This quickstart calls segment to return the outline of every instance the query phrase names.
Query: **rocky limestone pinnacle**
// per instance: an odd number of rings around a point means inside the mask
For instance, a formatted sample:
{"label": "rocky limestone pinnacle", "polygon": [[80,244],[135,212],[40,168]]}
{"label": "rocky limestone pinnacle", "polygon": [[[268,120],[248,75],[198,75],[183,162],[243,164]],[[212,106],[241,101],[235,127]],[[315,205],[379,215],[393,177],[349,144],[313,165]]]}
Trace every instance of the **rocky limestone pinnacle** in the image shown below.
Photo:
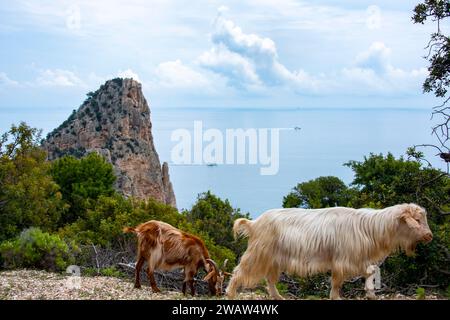
{"label": "rocky limestone pinnacle", "polygon": [[88,93],[88,97],[77,111],[73,111],[72,115],[57,128],[47,136],[43,143],[43,147],[48,151],[48,159],[52,160],[67,155],[81,157],[90,152],[97,152],[104,156],[113,166],[117,179],[115,185],[116,189],[124,195],[143,199],[152,198],[176,208],[176,201],[169,175],[168,163],[164,162],[162,166],[154,146],[151,129],[150,110],[142,91],[141,84],[133,79],[125,79],[117,78],[107,81],[97,91]]}

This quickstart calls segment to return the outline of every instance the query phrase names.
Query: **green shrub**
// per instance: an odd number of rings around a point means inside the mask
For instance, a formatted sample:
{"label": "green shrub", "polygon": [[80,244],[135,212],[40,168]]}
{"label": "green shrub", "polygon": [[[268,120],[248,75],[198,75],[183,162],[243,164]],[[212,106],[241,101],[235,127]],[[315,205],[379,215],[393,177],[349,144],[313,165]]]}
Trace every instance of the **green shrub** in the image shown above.
{"label": "green shrub", "polygon": [[116,267],[113,266],[105,268],[101,269],[100,270],[100,275],[104,276],[113,277],[123,277],[124,275],[124,273],[116,268]]}
{"label": "green shrub", "polygon": [[426,295],[425,294],[425,289],[421,287],[418,287],[416,290],[416,295],[418,300],[424,300]]}
{"label": "green shrub", "polygon": [[284,295],[288,293],[289,291],[289,289],[288,284],[282,282],[278,282],[276,285],[276,287],[281,295]]}
{"label": "green shrub", "polygon": [[[86,205],[99,197],[103,195],[113,195],[114,191],[113,184],[116,179],[112,165],[105,160],[102,156],[94,152],[92,152],[80,159],[73,156],[65,156],[54,161],[51,165],[50,173],[53,180],[57,183],[61,190],[62,198],[70,208],[60,217],[59,226],[64,226],[70,223],[77,221],[77,219],[86,215]],[[86,150],[80,149],[81,153]]]}
{"label": "green shrub", "polygon": [[124,277],[125,275],[122,271],[118,270],[115,266],[111,266],[111,267],[102,268],[98,269],[92,267],[84,268],[83,273],[83,275],[88,276],[98,276],[119,277]]}
{"label": "green shrub", "polygon": [[299,297],[305,298],[309,296],[319,296],[324,298],[328,297],[330,290],[330,274],[329,273],[325,274],[320,274],[314,275],[307,277],[292,277],[299,283],[300,289],[298,293]]}
{"label": "green shrub", "polygon": [[192,223],[183,215],[178,212],[175,208],[158,202],[152,199],[146,201],[134,199],[128,199],[118,194],[111,196],[101,196],[95,201],[92,200],[87,203],[87,209],[86,213],[83,217],[79,217],[74,223],[68,224],[59,230],[59,234],[62,238],[74,240],[81,245],[89,245],[93,244],[113,249],[116,248],[135,248],[136,236],[132,234],[124,234],[122,230],[126,226],[135,226],[141,223],[151,220],[157,220],[166,222],[184,231],[198,236],[203,239],[211,257],[218,263],[221,264],[228,258],[227,270],[231,271],[236,264],[236,255],[230,247],[218,244],[206,231],[200,228],[197,223]]}
{"label": "green shrub", "polygon": [[18,236],[22,230],[32,226],[39,227],[46,231],[52,231],[56,226],[61,214],[64,210],[64,206],[58,186],[49,175],[50,166],[46,160],[47,156],[46,152],[39,147],[40,134],[38,130],[30,127],[22,122],[17,126],[13,125],[9,131],[0,135],[0,241],[8,240]]}
{"label": "green shrub", "polygon": [[190,210],[186,210],[182,213],[192,225],[194,225],[196,230],[200,230],[217,244],[230,249],[239,257],[247,249],[247,239],[244,238],[234,239],[233,230],[232,230],[234,221],[239,218],[251,219],[248,213],[243,213],[237,208],[233,208],[228,199],[223,200],[215,195],[210,191],[198,195],[197,201]]}
{"label": "green shrub", "polygon": [[5,241],[0,244],[0,253],[2,257],[4,267],[8,269],[21,268],[34,268],[43,269],[51,271],[60,271],[65,270],[68,265],[74,263],[74,253],[78,248],[73,244],[70,246],[66,243],[57,235],[52,235],[42,231],[38,228],[30,228],[23,231],[17,239]]}

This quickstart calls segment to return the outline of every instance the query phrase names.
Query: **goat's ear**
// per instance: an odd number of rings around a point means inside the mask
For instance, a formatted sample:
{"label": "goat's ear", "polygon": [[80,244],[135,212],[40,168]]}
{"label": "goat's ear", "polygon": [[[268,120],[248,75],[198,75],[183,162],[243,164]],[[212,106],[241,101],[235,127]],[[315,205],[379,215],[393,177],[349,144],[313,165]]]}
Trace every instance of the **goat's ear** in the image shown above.
{"label": "goat's ear", "polygon": [[412,208],[408,206],[402,213],[400,216],[400,219],[404,222],[412,229],[416,229],[420,226],[418,222],[413,218],[413,210]]}
{"label": "goat's ear", "polygon": [[215,272],[213,271],[209,272],[203,279],[203,281],[207,281],[213,276]]}
{"label": "goat's ear", "polygon": [[224,275],[227,276],[232,276],[232,273],[227,272],[223,272]]}
{"label": "goat's ear", "polygon": [[402,219],[407,224],[409,228],[414,229],[416,229],[420,227],[420,225],[415,219],[410,216],[403,216]]}

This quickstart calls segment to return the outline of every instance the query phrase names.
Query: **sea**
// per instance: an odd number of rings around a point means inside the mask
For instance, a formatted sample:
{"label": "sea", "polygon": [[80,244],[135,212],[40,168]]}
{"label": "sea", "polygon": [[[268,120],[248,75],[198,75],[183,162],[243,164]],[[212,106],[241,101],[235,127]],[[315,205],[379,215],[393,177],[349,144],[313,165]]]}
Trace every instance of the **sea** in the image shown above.
{"label": "sea", "polygon": [[[371,153],[392,153],[396,156],[405,155],[406,149],[416,144],[433,142],[429,110],[387,109],[256,109],[178,109],[153,112],[152,117],[155,142],[161,161],[169,161],[171,180],[173,184],[179,208],[190,208],[196,200],[198,194],[209,190],[224,199],[228,199],[233,206],[255,217],[269,209],[281,207],[283,198],[287,194],[299,183],[321,176],[337,176],[347,183],[352,183],[354,172],[343,164],[351,160],[361,161]],[[213,128],[220,130],[224,136],[227,129],[280,128],[279,135],[279,169],[275,175],[261,175],[261,164],[220,164],[216,166],[206,165],[182,165],[171,163],[171,153],[177,142],[170,139],[173,131],[182,128],[188,130],[194,135],[194,121],[202,121],[203,131]],[[434,150],[426,150],[437,166],[442,164],[433,154]]]}
{"label": "sea", "polygon": [[[198,195],[209,190],[223,199],[228,199],[232,206],[255,217],[269,209],[281,207],[283,198],[299,183],[321,176],[337,176],[349,185],[353,179],[353,172],[343,164],[351,160],[361,161],[371,153],[391,153],[398,157],[404,155],[407,148],[416,144],[431,143],[436,142],[431,135],[430,109],[371,108],[373,109],[343,108],[286,109],[282,108],[263,109],[251,108],[246,109],[236,108],[152,108],[151,117],[154,142],[161,162],[165,161],[169,163],[170,177],[174,188],[178,209],[189,209],[196,201]],[[184,129],[192,135],[192,152],[194,148],[194,125],[197,121],[202,123],[203,133],[209,129],[215,129],[224,134],[224,154],[226,149],[226,131],[230,129],[256,130],[265,129],[279,129],[278,145],[279,165],[275,175],[261,175],[261,163],[249,163],[248,154],[243,164],[229,163],[182,163],[173,157],[173,150],[180,141],[172,139],[175,131]],[[0,132],[6,131],[13,122],[25,121],[31,126],[43,129],[43,136],[57,126],[69,116],[72,111],[62,110],[29,109],[0,109]],[[427,155],[435,166],[443,168],[443,164],[434,154],[434,150],[425,149]],[[209,145],[204,141],[203,146]]]}

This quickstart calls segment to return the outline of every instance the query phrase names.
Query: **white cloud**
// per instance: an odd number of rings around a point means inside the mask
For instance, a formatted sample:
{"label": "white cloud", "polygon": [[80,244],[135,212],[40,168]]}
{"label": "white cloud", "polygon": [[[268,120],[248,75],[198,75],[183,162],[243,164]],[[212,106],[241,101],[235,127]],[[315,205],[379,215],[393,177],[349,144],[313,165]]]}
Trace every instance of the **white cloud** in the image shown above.
{"label": "white cloud", "polygon": [[354,66],[341,69],[342,79],[341,85],[345,86],[346,91],[352,88],[357,91],[364,93],[374,93],[383,94],[404,93],[419,91],[420,86],[427,74],[426,68],[422,68],[409,70],[403,70],[392,65],[391,60],[391,49],[381,42],[374,42],[367,50],[359,54],[356,58]]}
{"label": "white cloud", "polygon": [[36,79],[32,84],[38,86],[47,86],[64,87],[85,86],[84,82],[73,72],[68,70],[58,69],[46,69],[44,70],[40,70],[40,73]]}
{"label": "white cloud", "polygon": [[141,82],[140,78],[137,73],[130,69],[127,69],[122,71],[120,70],[117,75],[117,76],[123,78],[131,78],[139,82]]}
{"label": "white cloud", "polygon": [[3,72],[0,72],[0,86],[16,86],[20,84],[16,81],[10,78],[9,78],[7,74]]}
{"label": "white cloud", "polygon": [[[425,68],[406,70],[393,66],[391,62],[391,49],[382,42],[378,41],[372,43],[368,49],[358,54],[355,59],[353,65],[337,68],[326,73],[316,74],[311,74],[302,69],[296,70],[291,70],[280,61],[276,45],[272,39],[255,34],[246,33],[232,21],[223,16],[224,11],[220,10],[214,23],[214,27],[211,36],[212,48],[199,56],[198,64],[208,70],[219,74],[227,79],[229,85],[238,89],[263,92],[265,88],[280,88],[287,89],[297,94],[320,94],[324,95],[337,94],[386,94],[391,95],[397,93],[401,94],[420,91],[420,85],[426,75]],[[373,9],[376,15],[377,10]]]}
{"label": "white cloud", "polygon": [[[19,0],[12,5],[12,11],[22,13],[19,20],[13,15],[8,27],[29,27],[34,30],[69,35],[71,41],[80,41],[92,51],[100,50],[108,59],[110,69],[101,75],[57,69],[55,65],[49,65],[25,85],[95,88],[107,79],[114,77],[118,68],[126,66],[130,58],[137,61],[135,65],[146,66],[141,69],[120,69],[117,76],[132,77],[154,88],[177,88],[165,91],[182,96],[191,88],[209,88],[198,92],[210,91],[224,97],[224,86],[241,97],[254,94],[292,93],[295,97],[305,94],[322,95],[345,94],[391,94],[397,92],[416,94],[427,70],[421,68],[420,55],[404,54],[420,42],[407,39],[417,39],[419,32],[411,33],[410,12],[398,10],[381,3],[367,7],[371,2],[346,4],[322,1],[318,2],[290,0],[266,0],[230,1],[224,6],[217,9],[215,2],[195,2],[179,11],[180,3],[175,1],[157,0],[150,2],[143,0],[77,0],[75,5],[68,0],[57,2],[50,0],[39,1]],[[98,56],[76,67],[82,70],[98,70]],[[357,51],[378,38],[384,42],[375,42],[357,56]],[[15,82],[0,73],[0,83]],[[63,59],[69,55],[61,49],[58,53],[64,61],[58,63],[71,63]],[[218,11],[212,31],[210,18]],[[211,31],[210,42],[203,35]],[[127,47],[127,55],[123,55],[123,47]],[[421,29],[428,38],[428,29]],[[226,18],[227,14],[233,14],[233,19]],[[398,37],[408,33],[410,37]],[[413,70],[408,65],[417,66]],[[392,49],[385,44],[392,44]]]}
{"label": "white cloud", "polygon": [[159,64],[156,68],[154,72],[157,78],[158,82],[157,84],[164,87],[175,88],[192,88],[197,87],[197,88],[210,86],[210,84],[206,76],[190,67],[183,64],[178,58],[177,60],[164,62]]}
{"label": "white cloud", "polygon": [[245,34],[240,27],[234,24],[234,22],[223,17],[222,11],[220,11],[214,24],[214,31],[211,37],[212,42],[216,45],[222,44],[231,51],[241,54],[250,58],[270,62],[277,57],[277,53],[275,43],[269,38],[265,37],[261,37],[255,34]]}
{"label": "white cloud", "polygon": [[220,45],[212,48],[208,51],[203,53],[198,59],[199,65],[226,77],[231,86],[240,87],[246,85],[260,85],[261,83],[254,66],[250,61],[238,54],[230,51],[225,46]]}
{"label": "white cloud", "polygon": [[388,71],[390,64],[390,59],[391,51],[384,43],[380,42],[373,42],[369,48],[369,49],[359,54],[356,59],[356,63],[358,67],[366,69],[371,69],[375,71],[373,72],[380,73],[384,73]]}
{"label": "white cloud", "polygon": [[275,43],[272,39],[249,33],[244,33],[241,28],[232,21],[223,17],[224,10],[220,10],[214,23],[214,28],[211,39],[213,46],[209,51],[203,53],[198,59],[199,65],[207,69],[225,76],[228,80],[229,84],[235,87],[248,89],[255,88],[260,88],[260,86],[273,86],[284,85],[293,86],[295,90],[301,90],[305,88],[312,89],[315,82],[304,70],[294,71],[288,70],[279,60],[277,49]]}

